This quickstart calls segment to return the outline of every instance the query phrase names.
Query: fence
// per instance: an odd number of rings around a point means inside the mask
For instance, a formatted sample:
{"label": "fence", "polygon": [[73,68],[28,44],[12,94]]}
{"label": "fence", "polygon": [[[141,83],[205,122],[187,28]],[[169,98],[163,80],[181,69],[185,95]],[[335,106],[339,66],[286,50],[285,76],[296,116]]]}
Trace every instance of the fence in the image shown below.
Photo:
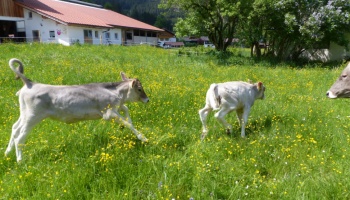
{"label": "fence", "polygon": [[44,40],[41,39],[37,37],[33,38],[34,37],[18,37],[10,36],[8,37],[0,37],[0,44],[3,43],[26,43],[24,42],[31,43],[35,42],[40,43],[57,43],[62,44],[67,46],[77,44],[82,44],[103,45],[122,45],[126,46],[145,45],[154,46],[158,45],[156,43],[146,42],[142,42],[142,41],[138,43],[129,41],[124,41],[107,39],[99,40],[86,39],[82,40],[82,41],[76,38],[59,38],[59,40],[55,39],[55,38]]}

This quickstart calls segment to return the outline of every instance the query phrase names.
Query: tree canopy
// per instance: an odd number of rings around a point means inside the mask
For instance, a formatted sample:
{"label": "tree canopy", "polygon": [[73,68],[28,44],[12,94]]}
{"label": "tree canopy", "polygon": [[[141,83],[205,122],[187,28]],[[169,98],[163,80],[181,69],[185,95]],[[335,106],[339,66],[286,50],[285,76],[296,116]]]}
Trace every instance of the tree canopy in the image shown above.
{"label": "tree canopy", "polygon": [[186,11],[184,18],[179,18],[174,28],[176,32],[177,37],[186,36],[194,36],[207,35],[218,51],[225,51],[232,41],[240,16],[240,7],[250,1],[232,0],[162,0],[160,5],[162,8]]}
{"label": "tree canopy", "polygon": [[178,37],[185,36],[196,36],[207,35],[218,51],[225,51],[233,38],[238,38],[250,46],[252,50],[252,55],[260,56],[259,42],[263,42],[269,45],[264,54],[277,57],[281,59],[297,59],[307,49],[326,48],[332,41],[347,48],[348,42],[344,34],[349,33],[350,17],[350,2],[347,0],[161,0],[160,7],[169,9],[186,11],[184,18],[179,18],[174,28]]}

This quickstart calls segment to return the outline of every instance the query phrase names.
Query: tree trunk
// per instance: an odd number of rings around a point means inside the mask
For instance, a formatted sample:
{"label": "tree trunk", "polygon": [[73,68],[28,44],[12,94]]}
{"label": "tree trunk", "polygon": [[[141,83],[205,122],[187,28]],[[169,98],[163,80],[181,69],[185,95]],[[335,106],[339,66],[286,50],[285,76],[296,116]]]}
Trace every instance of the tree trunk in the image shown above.
{"label": "tree trunk", "polygon": [[261,57],[261,49],[259,45],[259,43],[260,42],[256,41],[252,43],[251,48],[251,57],[257,56],[255,57],[259,58]]}

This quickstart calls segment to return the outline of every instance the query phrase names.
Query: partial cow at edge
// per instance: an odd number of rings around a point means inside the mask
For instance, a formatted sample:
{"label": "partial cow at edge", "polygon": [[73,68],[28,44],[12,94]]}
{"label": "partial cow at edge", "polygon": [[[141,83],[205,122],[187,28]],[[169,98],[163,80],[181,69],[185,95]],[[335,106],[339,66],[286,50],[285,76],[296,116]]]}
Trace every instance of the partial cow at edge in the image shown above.
{"label": "partial cow at edge", "polygon": [[241,137],[245,137],[245,127],[247,122],[251,107],[252,107],[256,99],[264,99],[265,87],[262,82],[255,83],[247,82],[235,81],[233,82],[227,82],[223,83],[211,84],[209,89],[206,95],[206,103],[204,108],[199,111],[200,120],[201,120],[203,127],[201,139],[205,138],[208,132],[208,129],[206,123],[207,117],[210,112],[214,110],[219,110],[214,116],[226,129],[227,134],[230,134],[232,131],[232,126],[224,118],[227,114],[233,111],[236,111],[237,117],[241,126]]}
{"label": "partial cow at edge", "polygon": [[[94,83],[82,85],[50,85],[33,82],[23,75],[23,65],[21,61],[17,59],[11,59],[8,64],[13,72],[23,81],[24,85],[17,93],[19,97],[20,111],[20,117],[12,127],[12,133],[5,155],[8,155],[11,150],[15,147],[17,160],[18,162],[22,160],[22,148],[24,145],[26,137],[30,130],[37,124],[46,118],[49,118],[67,123],[72,123],[85,120],[90,120],[101,119],[109,120],[113,119],[117,122],[122,124],[132,130],[138,139],[142,141],[147,141],[147,138],[135,129],[133,125],[127,108],[124,104],[128,102],[135,102],[139,101],[147,103],[149,100],[142,86],[141,82],[137,79],[129,79],[121,72],[122,81],[118,82],[102,83]],[[120,115],[120,111],[124,112],[124,116]],[[15,69],[15,64],[20,65]]]}
{"label": "partial cow at edge", "polygon": [[327,92],[326,94],[328,98],[350,98],[350,61],[347,66],[342,72],[339,77],[336,81]]}

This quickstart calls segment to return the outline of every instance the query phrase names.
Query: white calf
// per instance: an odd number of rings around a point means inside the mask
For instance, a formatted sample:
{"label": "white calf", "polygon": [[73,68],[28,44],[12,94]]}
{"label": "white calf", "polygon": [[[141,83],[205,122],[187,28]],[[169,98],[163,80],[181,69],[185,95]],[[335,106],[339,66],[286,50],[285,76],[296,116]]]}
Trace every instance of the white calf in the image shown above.
{"label": "white calf", "polygon": [[226,128],[228,134],[232,133],[232,126],[223,118],[229,113],[235,110],[239,121],[241,126],[241,136],[245,138],[245,126],[247,122],[250,110],[254,103],[255,99],[264,99],[264,93],[265,89],[264,85],[260,82],[255,84],[243,82],[224,82],[226,83],[211,84],[209,89],[206,95],[206,104],[204,108],[199,111],[199,115],[203,126],[202,137],[200,138],[204,139],[208,132],[208,129],[206,125],[207,115],[213,110],[220,110],[215,114],[215,118]]}
{"label": "white calf", "polygon": [[[137,79],[130,79],[126,78],[125,74],[121,72],[122,82],[100,83],[94,83],[83,85],[74,85],[70,86],[58,85],[50,85],[33,82],[24,76],[23,71],[23,64],[17,59],[11,59],[9,62],[10,67],[15,73],[24,82],[24,86],[16,93],[19,97],[20,111],[20,116],[16,123],[13,125],[11,137],[5,153],[6,156],[12,149],[14,145],[16,149],[17,162],[22,160],[22,148],[24,144],[26,136],[33,127],[45,118],[49,118],[67,123],[72,123],[84,120],[104,119],[109,120],[113,119],[131,129],[138,138],[143,141],[148,141],[145,137],[135,129],[130,118],[128,109],[123,103],[141,101],[145,103],[149,101],[147,96],[143,89],[141,82]],[[14,65],[16,62],[20,66],[16,69]],[[123,111],[125,116],[120,115],[119,111]]]}

